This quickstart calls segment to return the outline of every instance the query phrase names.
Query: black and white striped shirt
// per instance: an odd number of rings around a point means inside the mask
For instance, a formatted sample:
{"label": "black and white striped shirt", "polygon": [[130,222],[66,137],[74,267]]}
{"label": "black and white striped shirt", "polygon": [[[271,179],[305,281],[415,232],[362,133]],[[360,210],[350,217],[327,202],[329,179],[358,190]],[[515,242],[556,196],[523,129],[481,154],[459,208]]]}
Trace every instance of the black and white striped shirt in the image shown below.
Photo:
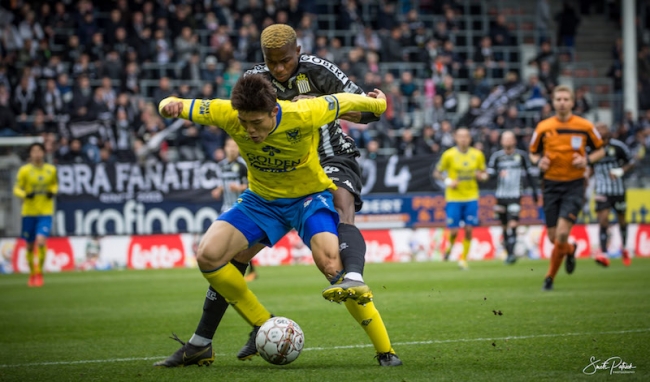
{"label": "black and white striped shirt", "polygon": [[526,175],[530,183],[533,180],[530,173],[531,165],[528,160],[527,154],[523,150],[515,149],[512,154],[508,154],[502,149],[491,155],[488,163],[487,170],[489,175],[497,178],[497,187],[495,195],[497,199],[518,199],[521,197],[523,188],[522,177]]}
{"label": "black and white striped shirt", "polygon": [[222,195],[222,204],[221,213],[225,212],[234,206],[242,192],[234,191],[230,189],[230,185],[233,184],[239,185],[247,183],[247,169],[245,161],[240,156],[237,159],[231,162],[226,158],[219,162],[218,161],[219,172],[218,176],[223,188]]}
{"label": "black and white striped shirt", "polygon": [[622,178],[614,178],[610,177],[610,171],[615,168],[620,168],[632,162],[633,158],[629,148],[621,141],[615,139],[611,139],[605,147],[605,157],[592,165],[595,179],[595,195],[601,195],[618,196],[625,195],[625,186]]}

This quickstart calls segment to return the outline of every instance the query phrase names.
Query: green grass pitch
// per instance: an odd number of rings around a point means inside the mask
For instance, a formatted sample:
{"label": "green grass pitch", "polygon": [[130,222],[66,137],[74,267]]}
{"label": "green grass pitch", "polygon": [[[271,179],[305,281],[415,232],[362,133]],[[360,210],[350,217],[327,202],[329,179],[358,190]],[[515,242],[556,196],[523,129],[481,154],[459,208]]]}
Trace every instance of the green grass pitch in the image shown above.
{"label": "green grass pitch", "polygon": [[[260,278],[249,285],[272,313],[297,320],[305,332],[306,348],[293,364],[275,367],[257,357],[252,361],[238,361],[234,355],[245,341],[250,329],[233,310],[227,313],[215,338],[216,362],[207,368],[156,369],[151,363],[172,353],[180,345],[168,338],[172,330],[185,340],[190,337],[200,316],[207,283],[195,269],[47,274],[43,289],[27,289],[25,275],[0,276],[0,381],[339,381],[555,381],[650,380],[650,259],[635,259],[628,269],[615,259],[609,269],[600,268],[591,260],[579,260],[575,274],[568,276],[561,269],[552,292],[540,291],[548,261],[523,260],[510,267],[496,261],[472,262],[470,271],[459,271],[454,263],[410,263],[366,265],[366,281],[373,287],[376,302],[404,366],[396,368],[380,368],[363,330],[356,325],[343,306],[324,301],[319,292],[327,285],[314,266],[259,267]],[[612,374],[602,369],[590,376],[582,373],[592,356],[603,361],[616,356],[635,367],[633,374]]]}

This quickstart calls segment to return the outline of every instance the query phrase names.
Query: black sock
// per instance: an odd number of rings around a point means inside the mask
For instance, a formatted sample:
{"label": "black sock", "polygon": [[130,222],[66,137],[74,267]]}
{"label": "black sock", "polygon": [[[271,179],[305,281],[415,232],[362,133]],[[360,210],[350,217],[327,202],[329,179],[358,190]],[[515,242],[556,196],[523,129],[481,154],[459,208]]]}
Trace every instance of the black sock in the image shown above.
{"label": "black sock", "polygon": [[252,262],[251,261],[248,265],[248,269],[249,273],[251,273],[255,272],[255,268]]}
{"label": "black sock", "polygon": [[[203,314],[194,333],[202,337],[212,339],[229,305],[223,297],[210,286],[206,294],[203,309]],[[243,275],[245,272],[248,265],[232,260],[231,262]]]}
{"label": "black sock", "polygon": [[363,275],[365,261],[366,243],[360,231],[356,226],[348,224],[340,223],[338,227],[340,250],[340,256],[345,272],[356,272]]}
{"label": "black sock", "polygon": [[601,251],[603,254],[607,254],[608,227],[606,226],[602,226],[602,224],[599,228],[599,236]]}
{"label": "black sock", "polygon": [[516,229],[512,228],[507,228],[506,250],[508,254],[510,256],[514,254],[514,249],[516,242]]}
{"label": "black sock", "polygon": [[619,227],[621,238],[622,247],[625,248],[627,243],[627,224],[623,224],[625,225],[619,225]]}

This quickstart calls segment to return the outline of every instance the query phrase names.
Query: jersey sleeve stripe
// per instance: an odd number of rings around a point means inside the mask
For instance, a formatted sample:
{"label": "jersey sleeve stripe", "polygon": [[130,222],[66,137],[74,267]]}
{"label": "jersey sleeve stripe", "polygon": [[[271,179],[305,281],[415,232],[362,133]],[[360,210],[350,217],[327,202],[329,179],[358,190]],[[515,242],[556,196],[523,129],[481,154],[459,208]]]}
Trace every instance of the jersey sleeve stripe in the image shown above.
{"label": "jersey sleeve stripe", "polygon": [[190,109],[188,115],[188,119],[193,122],[193,118],[192,117],[194,106],[196,99],[193,99],[190,105]]}

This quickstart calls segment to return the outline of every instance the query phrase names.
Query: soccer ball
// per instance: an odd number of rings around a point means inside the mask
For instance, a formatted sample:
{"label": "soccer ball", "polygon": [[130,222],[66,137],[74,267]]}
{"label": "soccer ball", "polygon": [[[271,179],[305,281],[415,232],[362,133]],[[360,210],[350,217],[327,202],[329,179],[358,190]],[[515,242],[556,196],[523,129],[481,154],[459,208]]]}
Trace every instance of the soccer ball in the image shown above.
{"label": "soccer ball", "polygon": [[293,362],[300,354],[304,345],[304,335],[302,330],[298,324],[289,318],[283,317],[272,317],[261,326],[256,337],[256,347],[261,357],[270,363],[278,365],[284,365]]}

